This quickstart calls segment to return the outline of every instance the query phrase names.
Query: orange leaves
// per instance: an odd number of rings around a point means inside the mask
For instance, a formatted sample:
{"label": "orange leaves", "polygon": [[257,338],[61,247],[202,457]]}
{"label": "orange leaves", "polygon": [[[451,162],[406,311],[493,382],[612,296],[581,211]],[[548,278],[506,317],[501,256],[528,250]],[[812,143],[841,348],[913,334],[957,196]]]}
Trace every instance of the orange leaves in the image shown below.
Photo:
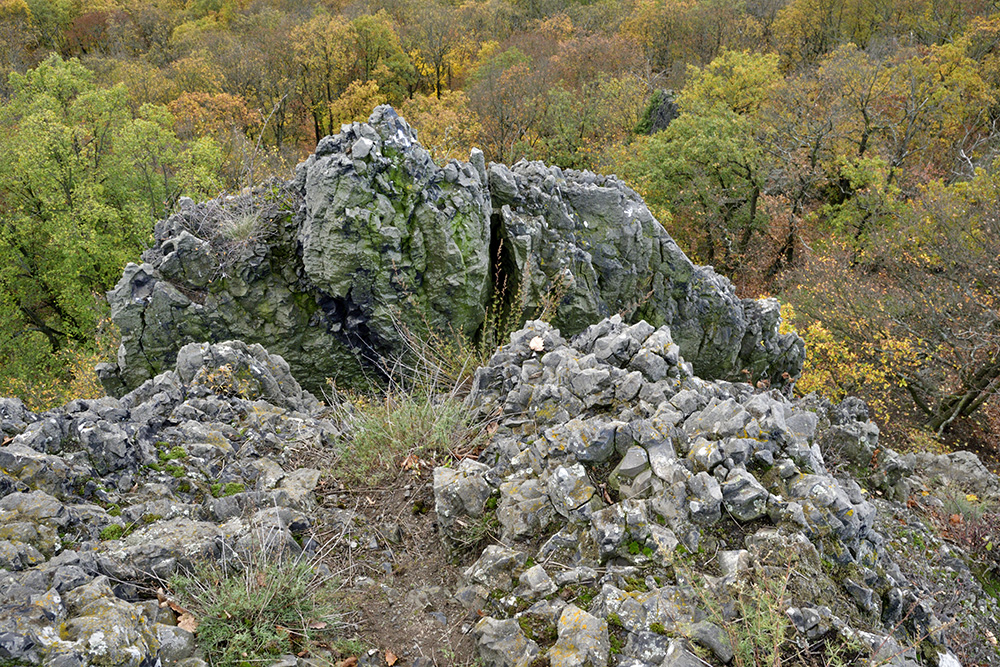
{"label": "orange leaves", "polygon": [[175,117],[175,127],[179,135],[186,138],[224,133],[236,128],[245,133],[251,132],[261,121],[261,112],[249,108],[245,99],[239,96],[224,93],[184,92],[176,99],[168,104],[168,108]]}
{"label": "orange leaves", "polygon": [[155,591],[160,608],[170,608],[177,616],[177,626],[182,629],[192,633],[196,633],[199,623],[197,618],[188,610],[166,595],[165,591],[161,587]]}

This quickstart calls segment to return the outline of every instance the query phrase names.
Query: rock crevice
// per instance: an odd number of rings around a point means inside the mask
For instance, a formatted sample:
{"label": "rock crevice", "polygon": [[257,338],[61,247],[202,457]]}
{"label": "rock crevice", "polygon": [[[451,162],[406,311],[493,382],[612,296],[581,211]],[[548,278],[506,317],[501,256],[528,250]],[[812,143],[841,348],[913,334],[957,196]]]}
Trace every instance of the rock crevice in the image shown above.
{"label": "rock crevice", "polygon": [[782,383],[799,372],[805,351],[798,336],[778,333],[778,304],[773,300],[739,300],[731,283],[710,268],[692,264],[638,196],[618,179],[522,161],[515,165],[485,164],[481,152],[474,150],[469,161],[436,166],[407,123],[389,107],[378,107],[367,123],[346,124],[338,135],[323,138],[290,182],[203,204],[185,201],[177,213],[156,225],[154,247],[144,254],[142,265],[130,265],[108,299],[123,338],[117,364],[104,365],[99,372],[107,388],[119,395],[172,366],[178,350],[186,343],[235,339],[262,344],[284,357],[305,387],[319,392],[328,377],[344,382],[378,370],[378,360],[405,353],[408,332],[481,337],[487,311],[504,310],[524,321],[548,310],[555,325],[569,335],[618,312],[630,320],[670,326],[680,350],[702,377]]}

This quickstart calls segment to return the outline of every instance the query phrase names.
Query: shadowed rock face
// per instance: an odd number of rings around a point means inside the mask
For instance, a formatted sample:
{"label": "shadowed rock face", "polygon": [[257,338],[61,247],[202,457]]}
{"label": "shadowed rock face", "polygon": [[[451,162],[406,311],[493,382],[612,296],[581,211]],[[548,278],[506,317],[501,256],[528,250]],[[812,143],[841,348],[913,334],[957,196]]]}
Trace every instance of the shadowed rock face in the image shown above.
{"label": "shadowed rock face", "polygon": [[739,300],[730,282],[709,268],[692,264],[636,194],[617,179],[521,161],[512,167],[485,163],[481,152],[474,150],[470,162],[453,161],[439,168],[417,141],[415,132],[390,107],[378,107],[366,124],[345,125],[339,135],[324,138],[290,183],[200,205],[185,201],[179,212],[155,226],[155,246],[144,254],[142,265],[130,265],[109,297],[113,318],[123,333],[118,363],[99,369],[106,387],[118,394],[171,367],[184,343],[234,339],[261,343],[287,360],[294,376],[309,389],[318,391],[329,377],[353,384],[381,358],[400,354],[406,349],[400,327],[422,332],[426,327],[474,338],[497,299],[524,319],[537,316],[547,304],[557,304],[551,321],[569,335],[615,312],[656,326],[669,325],[683,355],[703,378],[782,380],[783,374],[797,375],[805,354],[798,336],[778,334],[778,305],[774,300]]}

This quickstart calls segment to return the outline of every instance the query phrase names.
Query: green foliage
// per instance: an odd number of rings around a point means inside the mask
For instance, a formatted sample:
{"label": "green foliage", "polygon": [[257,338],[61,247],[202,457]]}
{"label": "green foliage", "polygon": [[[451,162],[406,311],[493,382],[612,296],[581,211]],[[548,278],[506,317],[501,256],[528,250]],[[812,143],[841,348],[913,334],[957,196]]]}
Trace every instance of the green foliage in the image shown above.
{"label": "green foliage", "polygon": [[123,85],[101,90],[94,82],[92,73],[76,60],[65,61],[54,54],[31,72],[10,75],[13,95],[0,109],[0,127],[6,139],[0,146],[0,200],[4,211],[0,223],[0,368],[0,381],[11,382],[41,371],[44,376],[70,375],[72,356],[94,353],[98,323],[107,311],[102,296],[117,280],[124,265],[136,258],[149,239],[153,218],[161,216],[180,193],[178,182],[185,180],[184,172],[204,167],[202,158],[183,149],[171,130],[172,118],[164,108],[145,105],[133,115]]}
{"label": "green foliage", "polygon": [[331,592],[314,570],[310,562],[303,560],[262,560],[243,564],[241,571],[224,570],[214,565],[203,565],[187,576],[173,576],[169,585],[181,598],[197,619],[199,644],[211,664],[217,667],[240,667],[273,661],[280,655],[297,652],[322,639],[329,639],[337,623],[337,606]]}
{"label": "green foliage", "polygon": [[744,258],[755,235],[761,232],[768,223],[761,199],[771,168],[760,138],[761,125],[757,114],[777,80],[776,59],[767,55],[727,52],[704,69],[691,68],[689,82],[679,98],[681,113],[664,131],[636,140],[629,161],[622,165],[624,173],[638,185],[641,193],[654,208],[663,208],[676,221],[685,220],[682,234],[693,242],[696,257],[726,272],[733,271]]}
{"label": "green foliage", "polygon": [[178,465],[168,465],[164,466],[164,472],[165,472],[175,478],[180,478],[185,476],[186,472],[185,467]]}
{"label": "green foliage", "polygon": [[175,446],[168,450],[160,450],[157,454],[159,460],[165,462],[171,460],[185,459],[188,456],[183,447],[179,446]]}
{"label": "green foliage", "polygon": [[[461,517],[456,520],[456,525],[452,535],[451,543],[456,552],[472,554],[478,556],[486,546],[497,541],[501,533],[501,525],[495,511],[495,506],[491,508],[487,506],[480,517]],[[490,496],[495,500],[496,496]]]}
{"label": "green foliage", "polygon": [[625,139],[638,120],[642,103],[641,84],[633,77],[610,77],[600,73],[595,80],[586,83],[578,90],[571,90],[559,85],[550,88],[545,95],[537,130],[516,144],[517,149],[537,159],[566,168],[584,169],[593,164],[595,154],[605,146]]}
{"label": "green foliage", "polygon": [[126,528],[118,524],[110,524],[100,531],[100,539],[105,540],[117,540],[124,536]]}
{"label": "green foliage", "polygon": [[867,222],[870,231],[852,247],[831,245],[827,257],[812,264],[794,298],[795,307],[823,326],[812,330],[828,332],[829,350],[840,349],[841,367],[868,365],[893,391],[892,399],[907,401],[924,415],[932,431],[939,435],[957,418],[969,416],[989,399],[1000,380],[1000,342],[996,298],[1000,288],[999,243],[1000,226],[992,210],[1000,185],[995,172],[982,170],[970,181],[949,185],[939,182],[930,183],[917,197]]}
{"label": "green foliage", "polygon": [[738,667],[749,667],[778,666],[782,664],[782,646],[785,642],[786,631],[792,626],[785,612],[788,605],[786,594],[794,570],[789,566],[782,576],[767,576],[761,571],[749,572],[736,582],[733,594],[737,619],[726,621],[720,601],[709,596],[703,596],[702,600],[708,608],[710,618],[727,632],[734,654],[734,664]]}
{"label": "green foliage", "polygon": [[244,492],[245,488],[244,484],[236,482],[229,482],[223,485],[221,482],[217,482],[210,485],[209,489],[211,494],[215,498],[220,498],[235,495]]}

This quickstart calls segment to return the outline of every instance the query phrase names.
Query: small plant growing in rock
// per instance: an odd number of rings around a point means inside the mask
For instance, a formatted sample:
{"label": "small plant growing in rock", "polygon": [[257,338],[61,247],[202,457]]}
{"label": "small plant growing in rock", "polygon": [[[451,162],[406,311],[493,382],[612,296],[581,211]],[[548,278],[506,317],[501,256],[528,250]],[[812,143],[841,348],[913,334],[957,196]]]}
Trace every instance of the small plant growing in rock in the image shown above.
{"label": "small plant growing in rock", "polygon": [[158,452],[158,457],[160,461],[165,462],[173,460],[183,459],[187,457],[187,454],[183,448],[179,446],[175,446],[168,450],[162,450]]}
{"label": "small plant growing in rock", "polygon": [[501,530],[501,526],[495,512],[486,511],[480,518],[464,517],[457,520],[458,529],[453,533],[452,538],[456,551],[460,553],[473,553],[477,554],[489,544],[498,540]]}
{"label": "small plant growing in rock", "polygon": [[789,565],[782,576],[768,576],[758,570],[747,571],[735,585],[733,593],[736,619],[728,621],[720,601],[704,593],[704,581],[695,587],[709,613],[710,620],[724,629],[727,634],[734,652],[733,664],[739,667],[777,667],[782,664],[782,648],[791,622],[784,612],[787,607],[786,595],[794,569]]}
{"label": "small plant growing in rock", "polygon": [[236,482],[231,482],[224,484],[218,482],[210,485],[209,489],[211,494],[214,498],[228,497],[240,493],[244,492],[245,488],[244,484]]}
{"label": "small plant growing in rock", "polygon": [[220,396],[247,398],[254,394],[254,383],[248,373],[233,369],[228,363],[208,371],[201,371],[195,379],[195,383],[205,385],[214,393]]}
{"label": "small plant growing in rock", "polygon": [[461,402],[452,394],[436,395],[430,388],[405,386],[395,382],[384,395],[375,397],[360,396],[340,397],[333,410],[342,421],[351,424],[350,442],[344,444],[334,465],[334,475],[340,480],[351,484],[373,485],[383,481],[401,469],[419,470],[439,456],[461,447],[470,448],[479,436],[471,424]]}
{"label": "small plant growing in rock", "polygon": [[240,563],[239,569],[211,564],[201,566],[191,573],[173,577],[169,584],[196,619],[199,644],[214,667],[243,667],[250,665],[271,663],[281,655],[308,651],[313,644],[321,640],[337,643],[331,633],[339,626],[337,609],[332,592],[325,579],[316,572],[310,562],[300,559],[282,560],[278,557]]}
{"label": "small plant growing in rock", "polygon": [[125,533],[125,528],[118,524],[110,524],[100,531],[100,540],[117,540],[122,538]]}

